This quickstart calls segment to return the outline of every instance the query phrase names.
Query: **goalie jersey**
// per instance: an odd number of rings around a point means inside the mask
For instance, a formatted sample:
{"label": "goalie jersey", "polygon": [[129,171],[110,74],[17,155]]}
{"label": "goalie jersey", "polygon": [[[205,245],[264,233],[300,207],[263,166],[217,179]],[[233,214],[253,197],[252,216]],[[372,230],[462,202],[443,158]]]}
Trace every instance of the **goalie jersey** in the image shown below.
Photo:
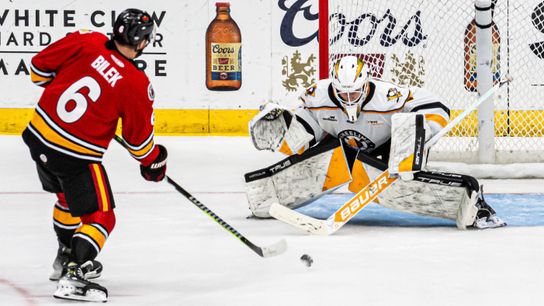
{"label": "goalie jersey", "polygon": [[[368,93],[362,104],[361,112],[356,121],[352,123],[348,121],[339,101],[335,98],[330,78],[319,81],[311,86],[301,95],[302,105],[295,110],[297,121],[301,122],[308,133],[314,136],[313,140],[296,153],[300,153],[324,139],[329,135],[339,139],[352,148],[370,153],[387,144],[391,137],[391,118],[393,114],[401,112],[414,112],[423,114],[431,130],[431,137],[445,126],[449,119],[450,111],[434,94],[422,88],[416,87],[400,87],[392,83],[374,79],[370,80]],[[282,152],[291,155],[292,152]]]}

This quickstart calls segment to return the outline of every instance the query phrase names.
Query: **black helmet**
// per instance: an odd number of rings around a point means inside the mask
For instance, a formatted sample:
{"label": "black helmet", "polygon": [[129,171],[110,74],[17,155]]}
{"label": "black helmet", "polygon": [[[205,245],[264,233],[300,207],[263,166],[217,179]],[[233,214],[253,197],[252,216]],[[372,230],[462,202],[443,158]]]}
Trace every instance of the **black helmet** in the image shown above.
{"label": "black helmet", "polygon": [[113,28],[113,36],[114,40],[124,45],[137,46],[141,41],[146,40],[151,43],[154,40],[155,30],[153,21],[151,17],[148,13],[138,9],[126,9],[118,15]]}

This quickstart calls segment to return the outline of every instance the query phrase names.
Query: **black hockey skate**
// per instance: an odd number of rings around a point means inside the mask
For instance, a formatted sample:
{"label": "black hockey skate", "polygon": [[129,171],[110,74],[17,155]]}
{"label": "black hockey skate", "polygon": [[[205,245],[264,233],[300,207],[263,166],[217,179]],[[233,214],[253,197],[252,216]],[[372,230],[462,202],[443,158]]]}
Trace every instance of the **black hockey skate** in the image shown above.
{"label": "black hockey skate", "polygon": [[81,266],[71,261],[66,267],[66,271],[65,275],[61,277],[57,285],[57,289],[53,295],[56,298],[80,301],[99,302],[106,302],[108,294],[107,289],[96,283],[91,282],[85,279],[82,268],[86,263]]}
{"label": "black hockey skate", "polygon": [[[62,244],[59,244],[57,255],[53,263],[53,272],[49,278],[52,281],[58,281],[66,272],[66,267],[69,261],[71,250]],[[92,261],[88,261],[81,267],[83,272],[86,279],[94,279],[100,277],[103,267],[99,261],[93,260]]]}
{"label": "black hockey skate", "polygon": [[57,253],[57,254],[53,263],[53,271],[49,278],[52,281],[58,281],[63,275],[66,271],[66,266],[69,260],[69,255],[70,257],[71,250],[62,244],[59,243],[59,247]]}
{"label": "black hockey skate", "polygon": [[474,222],[472,227],[479,229],[494,228],[506,226],[507,224],[505,221],[496,216],[496,212],[494,210],[485,200],[483,194],[483,186],[480,186],[480,191],[478,195],[478,200],[476,204],[478,211]]}

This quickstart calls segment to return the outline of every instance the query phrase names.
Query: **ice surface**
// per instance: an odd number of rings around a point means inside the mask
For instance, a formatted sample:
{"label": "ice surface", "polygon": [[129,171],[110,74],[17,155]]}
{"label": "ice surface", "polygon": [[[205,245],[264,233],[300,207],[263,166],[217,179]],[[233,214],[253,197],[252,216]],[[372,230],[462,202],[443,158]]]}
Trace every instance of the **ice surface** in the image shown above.
{"label": "ice surface", "polygon": [[[286,237],[289,247],[286,253],[278,257],[262,259],[229,234],[166,183],[148,183],[140,177],[137,164],[119,145],[112,143],[104,161],[115,195],[117,224],[98,259],[104,264],[104,274],[97,281],[110,290],[109,305],[480,305],[544,305],[544,297],[541,292],[544,285],[544,229],[542,217],[544,180],[484,180],[490,201],[502,202],[497,209],[516,217],[515,226],[485,231],[459,231],[450,223],[391,214],[377,208],[363,210],[355,220],[330,237],[309,236],[279,221],[247,219],[248,211],[244,193],[243,174],[273,163],[283,157],[273,153],[256,151],[246,137],[157,137],[157,142],[165,144],[169,150],[168,174],[218,215],[257,245],[267,245]],[[56,284],[47,280],[56,250],[56,243],[51,221],[52,208],[55,197],[42,191],[32,161],[20,137],[4,136],[0,138],[2,153],[0,161],[0,305],[43,305],[74,304],[51,298]],[[315,204],[313,213],[325,215],[332,210],[325,203],[341,201],[349,195],[340,193]],[[299,259],[304,252],[312,256],[314,263],[309,269]],[[527,192],[523,201],[509,196]],[[532,212],[538,216],[527,222]]]}

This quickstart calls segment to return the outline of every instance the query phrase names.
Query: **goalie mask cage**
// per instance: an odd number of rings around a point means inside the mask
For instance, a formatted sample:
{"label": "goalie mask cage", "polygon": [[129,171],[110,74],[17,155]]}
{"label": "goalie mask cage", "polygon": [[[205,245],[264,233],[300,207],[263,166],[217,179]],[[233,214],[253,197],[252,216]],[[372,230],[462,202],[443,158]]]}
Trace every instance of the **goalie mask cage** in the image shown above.
{"label": "goalie mask cage", "polygon": [[461,1],[427,0],[319,0],[320,79],[330,77],[331,66],[335,59],[352,53],[363,58],[370,66],[373,77],[396,83],[402,86],[415,86],[424,87],[435,93],[451,110],[452,119],[466,107],[477,100],[479,92],[484,93],[505,74],[513,75],[514,81],[500,88],[494,96],[479,109],[480,117],[474,111],[431,149],[429,159],[436,161],[458,161],[470,163],[511,163],[544,161],[544,41],[544,9],[544,2],[533,0],[491,0]]}

